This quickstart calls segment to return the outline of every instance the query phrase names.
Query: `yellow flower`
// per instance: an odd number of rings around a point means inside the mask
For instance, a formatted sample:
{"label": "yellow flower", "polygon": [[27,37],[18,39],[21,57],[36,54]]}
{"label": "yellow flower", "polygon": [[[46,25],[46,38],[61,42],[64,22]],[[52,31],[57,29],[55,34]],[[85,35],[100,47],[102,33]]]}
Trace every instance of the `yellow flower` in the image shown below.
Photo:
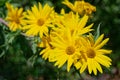
{"label": "yellow flower", "polygon": [[27,18],[26,23],[29,25],[24,26],[24,28],[22,29],[27,30],[26,33],[28,36],[31,35],[35,36],[36,35],[40,35],[41,39],[44,34],[48,34],[48,27],[49,27],[53,26],[51,25],[52,19],[51,21],[50,15],[53,10],[53,8],[52,8],[47,4],[43,5],[45,6],[43,8],[42,6],[39,2],[38,9],[36,5],[35,4],[32,8],[32,10],[27,10],[28,15],[25,17]]}
{"label": "yellow flower", "polygon": [[61,16],[56,19],[60,21],[56,22],[56,25],[59,26],[54,29],[54,30],[58,31],[62,33],[62,31],[65,32],[63,31],[67,29],[65,28],[69,28],[70,31],[72,35],[74,35],[79,36],[89,32],[93,30],[93,29],[90,28],[94,25],[92,24],[91,24],[87,26],[86,25],[87,22],[89,17],[86,15],[84,15],[81,19],[80,17],[77,13],[75,14],[72,12],[71,12],[67,14],[64,13],[63,15],[59,15]]}
{"label": "yellow flower", "polygon": [[50,42],[51,44],[54,48],[50,53],[49,58],[51,62],[56,62],[55,65],[59,67],[59,68],[65,64],[67,61],[67,71],[69,71],[72,65],[76,63],[77,65],[81,65],[75,62],[77,62],[77,56],[78,56],[82,55],[80,53],[80,47],[81,47],[79,43],[80,41],[79,37],[83,37],[81,36],[86,33],[91,31],[93,29],[89,29],[91,28],[93,24],[90,25],[85,27],[86,23],[87,23],[88,17],[87,15],[84,15],[81,19],[77,13],[75,14],[72,12],[71,12],[67,14],[66,15],[63,9],[61,11],[61,15],[57,15],[56,19],[56,23],[54,23],[58,26],[54,28],[52,33],[54,34],[54,37],[51,38],[52,41]]}
{"label": "yellow flower", "polygon": [[64,27],[64,23],[69,20],[72,16],[72,14],[71,13],[73,12],[68,13],[65,13],[65,10],[63,9],[62,8],[60,14],[58,14],[56,13],[53,18],[54,20],[53,24],[57,26],[58,27],[55,27],[51,28],[55,31],[56,31],[60,34],[62,34],[62,31],[64,31],[66,27],[65,25]]}
{"label": "yellow flower", "polygon": [[15,31],[18,29],[21,29],[23,24],[25,24],[25,19],[24,21],[25,16],[25,12],[23,12],[23,8],[17,9],[19,8],[14,8],[11,4],[7,3],[6,2],[6,6],[8,10],[8,11],[6,18],[7,22],[8,20],[8,25],[10,29],[10,30]]}
{"label": "yellow flower", "polygon": [[67,71],[69,71],[74,62],[74,58],[76,55],[80,55],[78,45],[80,45],[76,42],[75,38],[76,39],[74,36],[72,36],[70,31],[67,27],[63,34],[65,35],[62,35],[58,34],[57,32],[55,37],[52,37],[51,45],[55,48],[50,52],[52,53],[50,57],[52,61],[56,62],[55,65],[56,66],[58,66],[58,68],[62,67],[67,61]]}
{"label": "yellow flower", "polygon": [[42,55],[42,58],[46,60],[47,59],[49,59],[50,62],[50,54],[52,54],[51,51],[53,48],[51,44],[50,45],[51,39],[49,34],[48,36],[44,36],[41,38],[41,42],[38,44],[38,48],[39,47],[44,49],[40,52],[40,55]]}
{"label": "yellow flower", "polygon": [[66,0],[62,3],[68,6],[69,8],[75,12],[77,12],[81,15],[87,14],[88,15],[92,14],[91,13],[96,11],[96,7],[92,5],[89,3],[88,3],[83,0],[82,1],[76,0],[73,5],[71,2],[68,1],[70,0]]}
{"label": "yellow flower", "polygon": [[82,73],[87,67],[88,69],[89,74],[93,73],[91,72],[93,71],[96,76],[97,74],[97,70],[102,73],[103,73],[101,66],[102,65],[108,68],[109,66],[110,68],[111,63],[111,59],[104,54],[109,54],[113,51],[104,49],[101,48],[108,42],[109,38],[105,38],[107,39],[103,40],[104,35],[102,34],[95,42],[92,35],[89,35],[88,38],[82,38],[81,40],[82,44],[81,42],[82,46],[82,50],[79,52],[81,52],[81,56],[80,57],[79,55],[80,59],[79,63],[83,64],[79,66],[77,64],[77,69],[81,68],[80,69],[80,73]]}

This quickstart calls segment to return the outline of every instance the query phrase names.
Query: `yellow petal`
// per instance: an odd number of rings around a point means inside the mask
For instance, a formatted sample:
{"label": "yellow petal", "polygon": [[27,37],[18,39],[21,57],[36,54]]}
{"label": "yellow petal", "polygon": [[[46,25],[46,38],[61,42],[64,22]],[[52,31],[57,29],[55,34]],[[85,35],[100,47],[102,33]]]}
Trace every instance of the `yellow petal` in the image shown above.
{"label": "yellow petal", "polygon": [[110,67],[110,62],[102,59],[100,57],[96,57],[95,60],[102,65],[106,67]]}
{"label": "yellow petal", "polygon": [[101,44],[99,43],[103,40],[104,34],[102,34],[96,41],[94,45],[95,48],[98,44]]}
{"label": "yellow petal", "polygon": [[95,47],[95,49],[99,49],[103,47],[109,40],[109,38],[108,38],[104,40],[100,43],[100,44]]}
{"label": "yellow petal", "polygon": [[18,11],[18,16],[23,16],[21,15],[23,11],[23,8],[20,8]]}
{"label": "yellow petal", "polygon": [[78,62],[73,65],[77,68],[75,69],[78,69],[83,65],[79,62]]}
{"label": "yellow petal", "polygon": [[91,60],[92,65],[91,63],[92,67],[92,69],[95,75],[97,75],[97,71],[96,67],[95,62],[94,60]]}
{"label": "yellow petal", "polygon": [[110,58],[104,55],[99,55],[100,58],[105,60],[108,61],[112,61]]}
{"label": "yellow petal", "polygon": [[74,60],[73,61],[72,57],[69,57],[67,64],[67,71],[69,72]]}
{"label": "yellow petal", "polygon": [[93,65],[90,58],[89,60],[88,58],[88,63],[87,61],[88,65],[88,70],[91,75],[92,69],[92,65]]}
{"label": "yellow petal", "polygon": [[78,29],[79,28],[81,29],[85,27],[86,23],[87,23],[88,17],[87,15],[84,15],[82,19],[80,21],[78,25]]}
{"label": "yellow petal", "polygon": [[[89,26],[85,28],[84,28],[81,30],[79,32],[80,35],[83,34],[87,33],[91,31],[93,31],[93,29],[88,28]],[[92,28],[92,25],[91,26]]]}
{"label": "yellow petal", "polygon": [[60,60],[59,59],[60,63],[59,65],[58,68],[64,65],[67,60],[67,57],[63,55],[62,56]]}
{"label": "yellow petal", "polygon": [[61,2],[66,5],[71,9],[74,10],[74,7],[72,3],[71,3],[67,0],[63,1],[65,2]]}
{"label": "yellow petal", "polygon": [[39,9],[40,13],[42,13],[41,10],[42,10],[42,6],[40,2],[37,4],[39,5]]}
{"label": "yellow petal", "polygon": [[100,73],[103,73],[103,71],[99,63],[95,61],[94,62],[94,63],[96,67]]}
{"label": "yellow petal", "polygon": [[82,72],[87,68],[87,64],[88,63],[84,62],[80,70],[80,73],[84,73]]}
{"label": "yellow petal", "polygon": [[101,50],[97,50],[103,54],[109,54],[113,51],[111,50],[99,49]]}

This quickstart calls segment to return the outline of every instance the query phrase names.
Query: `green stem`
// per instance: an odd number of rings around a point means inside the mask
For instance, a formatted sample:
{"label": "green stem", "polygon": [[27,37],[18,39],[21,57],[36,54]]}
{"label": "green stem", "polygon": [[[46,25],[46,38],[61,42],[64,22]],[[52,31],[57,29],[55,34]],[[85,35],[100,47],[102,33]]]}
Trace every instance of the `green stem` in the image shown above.
{"label": "green stem", "polygon": [[4,20],[1,18],[0,17],[0,22],[5,25],[8,26],[8,23]]}

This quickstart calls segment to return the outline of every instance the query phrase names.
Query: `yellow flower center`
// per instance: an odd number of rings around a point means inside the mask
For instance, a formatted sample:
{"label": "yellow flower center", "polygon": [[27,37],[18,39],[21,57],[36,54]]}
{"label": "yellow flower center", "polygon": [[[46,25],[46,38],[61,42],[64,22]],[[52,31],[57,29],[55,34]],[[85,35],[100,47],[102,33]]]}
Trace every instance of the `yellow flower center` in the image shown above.
{"label": "yellow flower center", "polygon": [[17,18],[14,19],[15,23],[20,24],[20,20]]}
{"label": "yellow flower center", "polygon": [[75,52],[75,48],[72,46],[68,46],[66,49],[66,53],[69,55],[71,55]]}
{"label": "yellow flower center", "polygon": [[37,23],[40,27],[41,26],[44,24],[44,20],[42,19],[38,19]]}
{"label": "yellow flower center", "polygon": [[92,49],[88,49],[87,52],[87,57],[90,58],[94,58],[96,55],[94,50]]}

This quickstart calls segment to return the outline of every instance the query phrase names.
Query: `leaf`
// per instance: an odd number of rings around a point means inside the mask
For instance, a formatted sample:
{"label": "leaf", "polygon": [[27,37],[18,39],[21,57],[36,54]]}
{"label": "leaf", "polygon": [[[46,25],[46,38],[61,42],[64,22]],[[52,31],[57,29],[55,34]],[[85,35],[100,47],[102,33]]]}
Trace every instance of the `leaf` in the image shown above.
{"label": "leaf", "polygon": [[100,27],[101,23],[100,22],[95,33],[95,38],[94,36],[95,42],[97,40],[100,35]]}
{"label": "leaf", "polygon": [[33,67],[34,64],[36,60],[37,56],[38,55],[34,55],[32,56],[28,59],[27,64],[29,67]]}

